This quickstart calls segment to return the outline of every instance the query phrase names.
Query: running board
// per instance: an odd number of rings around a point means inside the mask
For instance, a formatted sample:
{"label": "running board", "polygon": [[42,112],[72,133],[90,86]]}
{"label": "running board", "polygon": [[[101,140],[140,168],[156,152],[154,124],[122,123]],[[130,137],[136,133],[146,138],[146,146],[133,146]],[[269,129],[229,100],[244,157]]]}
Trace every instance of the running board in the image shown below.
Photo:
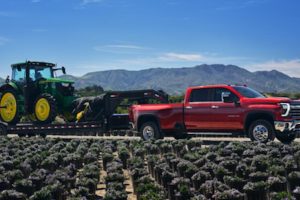
{"label": "running board", "polygon": [[186,134],[190,135],[203,136],[201,135],[206,136],[231,136],[235,134],[229,133],[225,133],[219,132],[221,133],[217,132],[189,132]]}

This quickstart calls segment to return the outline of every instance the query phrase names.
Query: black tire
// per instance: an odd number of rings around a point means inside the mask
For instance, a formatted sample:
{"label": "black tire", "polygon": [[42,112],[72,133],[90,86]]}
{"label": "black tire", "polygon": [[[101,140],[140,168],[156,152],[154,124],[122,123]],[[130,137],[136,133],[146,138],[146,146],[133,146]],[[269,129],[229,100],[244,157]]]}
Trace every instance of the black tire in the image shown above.
{"label": "black tire", "polygon": [[18,133],[18,137],[22,138],[20,137],[26,137],[26,133]]}
{"label": "black tire", "polygon": [[276,138],[281,142],[285,144],[289,144],[295,140],[296,136],[296,134],[292,133],[286,133],[276,132]]}
{"label": "black tire", "polygon": [[139,132],[142,139],[146,141],[150,140],[163,139],[163,137],[164,137],[162,133],[159,129],[156,123],[151,121],[147,122],[146,122],[143,124],[142,125]]}
{"label": "black tire", "polygon": [[[36,119],[36,123],[41,124],[48,124],[52,123],[55,119],[57,115],[57,106],[55,98],[49,94],[43,94],[39,96],[34,103],[34,114]],[[49,114],[46,119],[41,120],[38,116],[36,109],[37,104],[40,99],[46,99],[50,107],[50,110]]]}
{"label": "black tire", "polygon": [[0,136],[6,136],[7,134],[7,129],[6,125],[5,125],[1,123],[0,124]]}
{"label": "black tire", "polygon": [[[5,94],[10,93],[13,95],[16,100],[17,105],[16,108],[16,113],[14,117],[11,121],[6,121],[6,120],[2,118],[1,113],[0,116],[0,120],[7,123],[7,124],[11,125],[15,125],[20,121],[21,117],[19,110],[20,110],[18,104],[18,96],[16,92],[17,91],[15,91],[11,89],[5,91],[3,91],[0,99],[0,103],[2,99],[2,98]],[[4,109],[5,108],[0,108],[0,109]]]}
{"label": "black tire", "polygon": [[263,143],[265,143],[269,141],[273,141],[275,138],[275,133],[273,125],[268,121],[263,119],[258,119],[260,120],[253,121],[250,125],[248,130],[248,134],[251,140]]}

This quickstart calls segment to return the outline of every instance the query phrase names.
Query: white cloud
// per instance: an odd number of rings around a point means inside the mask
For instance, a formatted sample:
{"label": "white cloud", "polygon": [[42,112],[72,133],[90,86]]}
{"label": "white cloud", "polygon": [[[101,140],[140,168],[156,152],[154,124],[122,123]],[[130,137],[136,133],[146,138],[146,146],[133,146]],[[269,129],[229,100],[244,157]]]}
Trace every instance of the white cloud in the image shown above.
{"label": "white cloud", "polygon": [[93,3],[98,3],[102,1],[103,0],[82,0],[81,4],[84,5],[90,4]]}
{"label": "white cloud", "polygon": [[273,60],[260,63],[253,64],[249,66],[249,70],[251,67],[251,70],[255,71],[274,70],[274,69],[289,75],[289,76],[296,77],[300,77],[300,59],[294,59],[290,60]]}
{"label": "white cloud", "polygon": [[110,44],[108,45],[95,46],[94,49],[95,51],[99,51],[109,53],[124,54],[130,54],[134,53],[134,54],[138,53],[142,50],[150,49],[148,48],[136,45],[126,44]]}
{"label": "white cloud", "polygon": [[17,15],[13,12],[3,11],[0,11],[0,16],[3,17],[14,17]]}
{"label": "white cloud", "polygon": [[165,53],[162,57],[161,55],[160,59],[170,61],[201,61],[205,60],[205,56],[204,56],[200,54],[191,54],[177,53],[171,52],[169,53]]}
{"label": "white cloud", "polygon": [[134,45],[106,45],[103,47],[114,48],[129,49],[145,49],[145,48],[140,46]]}
{"label": "white cloud", "polygon": [[42,33],[43,32],[47,32],[49,30],[45,29],[38,28],[36,29],[32,29],[32,32]]}
{"label": "white cloud", "polygon": [[243,9],[249,7],[258,6],[268,2],[270,0],[249,0],[245,1],[224,1],[225,3],[216,8],[216,10],[223,11],[232,10]]}
{"label": "white cloud", "polygon": [[4,37],[1,37],[0,35],[0,46],[5,45],[8,41],[9,43],[9,39],[8,39]]}

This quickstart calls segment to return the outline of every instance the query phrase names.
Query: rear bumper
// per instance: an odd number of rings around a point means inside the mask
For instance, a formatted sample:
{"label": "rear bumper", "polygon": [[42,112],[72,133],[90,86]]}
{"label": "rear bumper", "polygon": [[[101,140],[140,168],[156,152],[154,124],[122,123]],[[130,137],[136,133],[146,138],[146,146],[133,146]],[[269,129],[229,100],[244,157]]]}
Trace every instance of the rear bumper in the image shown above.
{"label": "rear bumper", "polygon": [[286,122],[282,121],[275,121],[274,124],[275,129],[277,132],[286,133],[299,133],[300,131],[300,120],[293,120],[295,121],[290,121]]}

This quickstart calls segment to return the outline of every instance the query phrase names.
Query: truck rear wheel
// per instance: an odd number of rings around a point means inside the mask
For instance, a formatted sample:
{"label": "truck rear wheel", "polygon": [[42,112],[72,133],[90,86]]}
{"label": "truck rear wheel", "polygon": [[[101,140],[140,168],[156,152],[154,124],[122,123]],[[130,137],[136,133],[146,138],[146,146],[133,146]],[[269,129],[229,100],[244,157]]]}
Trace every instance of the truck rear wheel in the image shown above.
{"label": "truck rear wheel", "polygon": [[162,133],[160,132],[158,127],[156,123],[154,122],[146,122],[143,124],[142,125],[140,129],[140,134],[143,140],[147,141],[149,140],[158,139],[162,139],[163,137]]}
{"label": "truck rear wheel", "polygon": [[286,133],[276,132],[276,138],[281,142],[285,144],[289,144],[295,140],[296,136],[296,134],[292,133]]}
{"label": "truck rear wheel", "polygon": [[48,94],[41,94],[36,100],[34,106],[34,112],[37,122],[41,124],[45,124],[50,123],[54,121],[56,116],[57,116],[57,107],[55,99],[50,95]]}
{"label": "truck rear wheel", "polygon": [[250,126],[248,130],[248,134],[251,140],[253,141],[257,141],[263,143],[265,143],[269,141],[273,141],[275,137],[275,133],[274,129],[272,125],[269,121],[262,119],[258,119],[260,120],[253,121]]}

